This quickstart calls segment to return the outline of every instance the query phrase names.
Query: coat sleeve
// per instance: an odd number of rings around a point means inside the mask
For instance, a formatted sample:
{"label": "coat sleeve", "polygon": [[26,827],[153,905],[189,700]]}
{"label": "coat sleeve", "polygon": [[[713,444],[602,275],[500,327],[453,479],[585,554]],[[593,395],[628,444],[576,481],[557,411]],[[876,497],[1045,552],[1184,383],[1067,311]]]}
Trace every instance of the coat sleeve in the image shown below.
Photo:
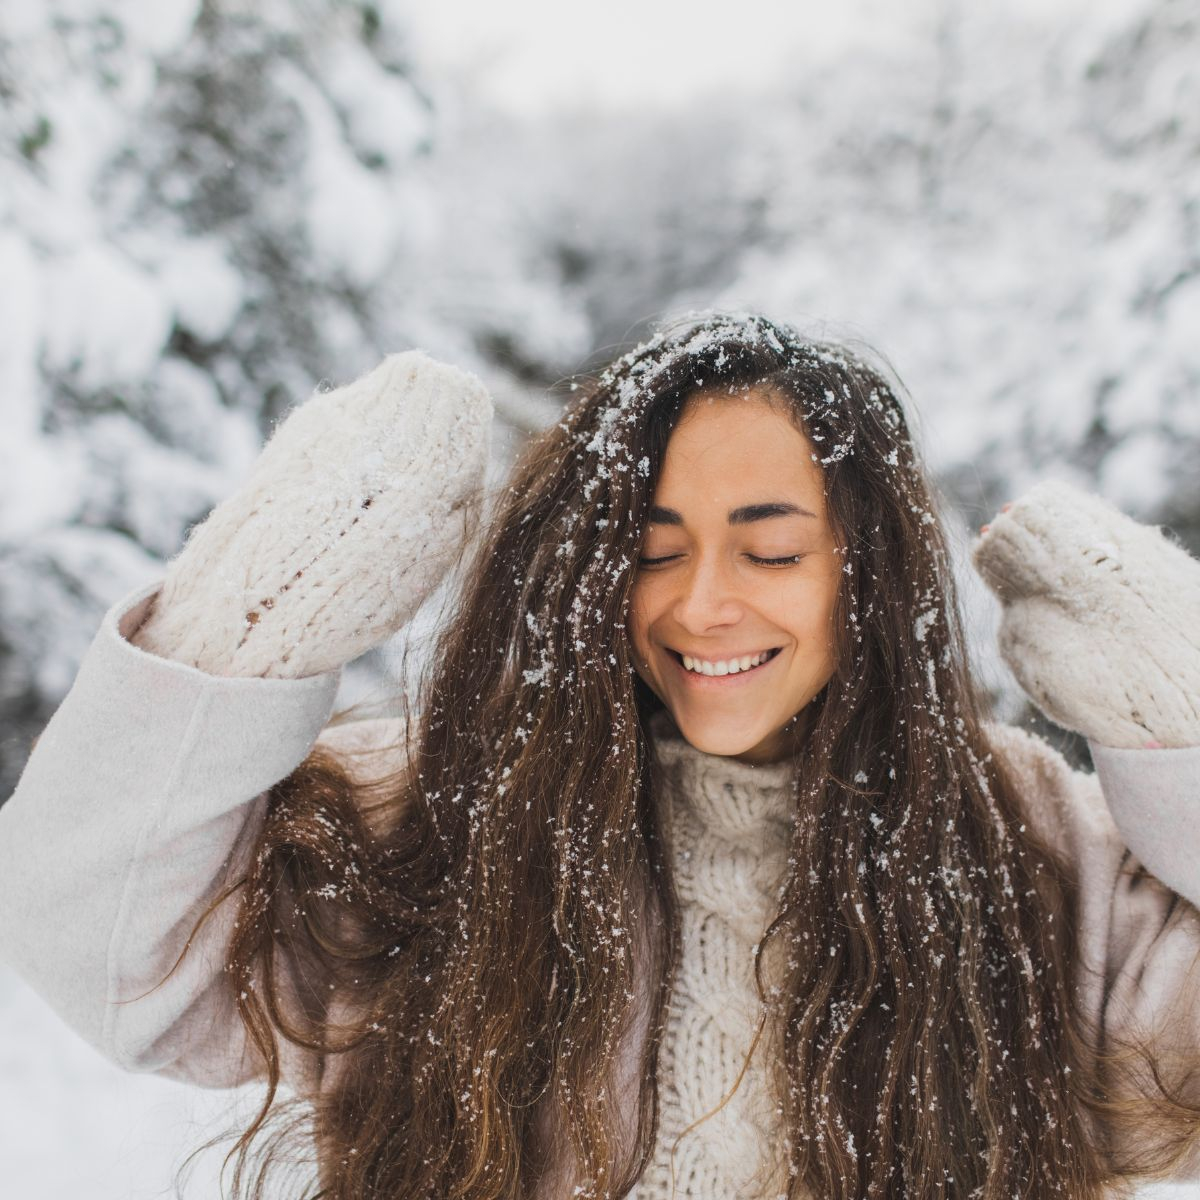
{"label": "coat sleeve", "polygon": [[[992,726],[993,744],[1001,749],[1021,780],[1024,809],[1036,830],[1076,869],[1079,889],[1076,935],[1081,1006],[1107,1042],[1147,1037],[1162,1065],[1200,1062],[1200,746],[1175,749],[1118,749],[1089,741],[1095,773],[1076,771],[1048,744],[1015,727]],[[1200,1124],[1196,1148],[1180,1169],[1188,1179],[1200,1174]],[[1200,1104],[1200,1091],[1188,1098]]]}
{"label": "coat sleeve", "polygon": [[[294,679],[221,677],[146,652],[129,642],[162,582],[132,592],[108,610],[67,695],[37,740],[14,793],[0,808],[0,956],[6,959],[71,1027],[117,1065],[215,1087],[235,1086],[257,1076],[263,1063],[247,1040],[222,969],[236,895],[220,907],[199,931],[182,963],[165,984],[151,991],[174,965],[196,920],[229,879],[264,812],[266,790],[303,761],[331,715],[341,671]],[[284,1083],[303,1094],[319,1080],[319,1065],[280,1038]]]}

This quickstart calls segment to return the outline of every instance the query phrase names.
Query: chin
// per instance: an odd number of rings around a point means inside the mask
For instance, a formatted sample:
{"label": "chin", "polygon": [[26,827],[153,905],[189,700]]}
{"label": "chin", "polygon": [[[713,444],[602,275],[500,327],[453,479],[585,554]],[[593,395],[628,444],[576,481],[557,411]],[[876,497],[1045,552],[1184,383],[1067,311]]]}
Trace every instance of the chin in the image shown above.
{"label": "chin", "polygon": [[720,756],[731,757],[745,754],[760,746],[770,731],[756,731],[739,735],[731,735],[728,731],[714,730],[696,730],[687,728],[676,719],[676,723],[686,740],[698,750],[704,753]]}

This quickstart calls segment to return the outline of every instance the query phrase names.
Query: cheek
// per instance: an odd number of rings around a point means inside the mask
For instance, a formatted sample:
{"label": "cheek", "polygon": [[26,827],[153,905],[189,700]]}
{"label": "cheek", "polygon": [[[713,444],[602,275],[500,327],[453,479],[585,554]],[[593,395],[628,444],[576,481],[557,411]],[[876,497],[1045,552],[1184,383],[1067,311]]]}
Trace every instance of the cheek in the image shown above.
{"label": "cheek", "polygon": [[652,630],[664,612],[665,605],[663,597],[650,580],[647,584],[638,583],[631,589],[627,620],[627,631],[634,668],[642,680],[657,694],[661,695],[658,673],[663,669],[661,663],[652,652]]}
{"label": "cheek", "polygon": [[628,609],[628,626],[635,645],[644,646],[648,643],[648,630],[653,618],[652,591],[642,584],[635,584],[630,594]]}
{"label": "cheek", "polygon": [[832,649],[834,642],[833,621],[837,595],[836,589],[825,586],[814,586],[810,584],[789,595],[787,602],[788,618],[784,626],[791,629],[799,642],[814,653]]}
{"label": "cheek", "polygon": [[644,683],[657,693],[659,692],[654,679],[650,646],[650,618],[645,606],[644,595],[640,604],[631,599],[627,624],[627,631],[633,668]]}
{"label": "cheek", "polygon": [[818,603],[813,606],[812,627],[812,638],[832,660],[835,654],[836,644],[836,632],[834,624],[837,599],[837,588],[834,586],[825,590]]}

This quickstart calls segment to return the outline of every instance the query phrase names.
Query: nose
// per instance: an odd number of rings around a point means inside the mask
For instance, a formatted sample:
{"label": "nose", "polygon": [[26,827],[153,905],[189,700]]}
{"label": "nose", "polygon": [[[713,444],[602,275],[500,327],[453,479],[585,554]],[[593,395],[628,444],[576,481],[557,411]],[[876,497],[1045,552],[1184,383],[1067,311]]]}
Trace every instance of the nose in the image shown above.
{"label": "nose", "polygon": [[736,576],[731,564],[716,556],[705,560],[697,558],[693,567],[688,571],[681,573],[679,592],[674,601],[674,618],[681,627],[693,633],[701,634],[715,626],[734,624],[740,619],[744,606]]}

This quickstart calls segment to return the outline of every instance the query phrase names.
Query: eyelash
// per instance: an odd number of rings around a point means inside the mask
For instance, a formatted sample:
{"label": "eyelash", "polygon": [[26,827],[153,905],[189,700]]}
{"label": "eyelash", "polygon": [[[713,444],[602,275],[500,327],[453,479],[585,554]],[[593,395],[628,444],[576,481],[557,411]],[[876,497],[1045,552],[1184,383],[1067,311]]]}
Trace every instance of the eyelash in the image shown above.
{"label": "eyelash", "polygon": [[[748,558],[757,565],[763,565],[777,567],[798,564],[806,555],[800,554],[778,558],[770,558],[762,557],[747,553]],[[657,566],[679,556],[672,555],[658,558],[639,558],[638,566]]]}

